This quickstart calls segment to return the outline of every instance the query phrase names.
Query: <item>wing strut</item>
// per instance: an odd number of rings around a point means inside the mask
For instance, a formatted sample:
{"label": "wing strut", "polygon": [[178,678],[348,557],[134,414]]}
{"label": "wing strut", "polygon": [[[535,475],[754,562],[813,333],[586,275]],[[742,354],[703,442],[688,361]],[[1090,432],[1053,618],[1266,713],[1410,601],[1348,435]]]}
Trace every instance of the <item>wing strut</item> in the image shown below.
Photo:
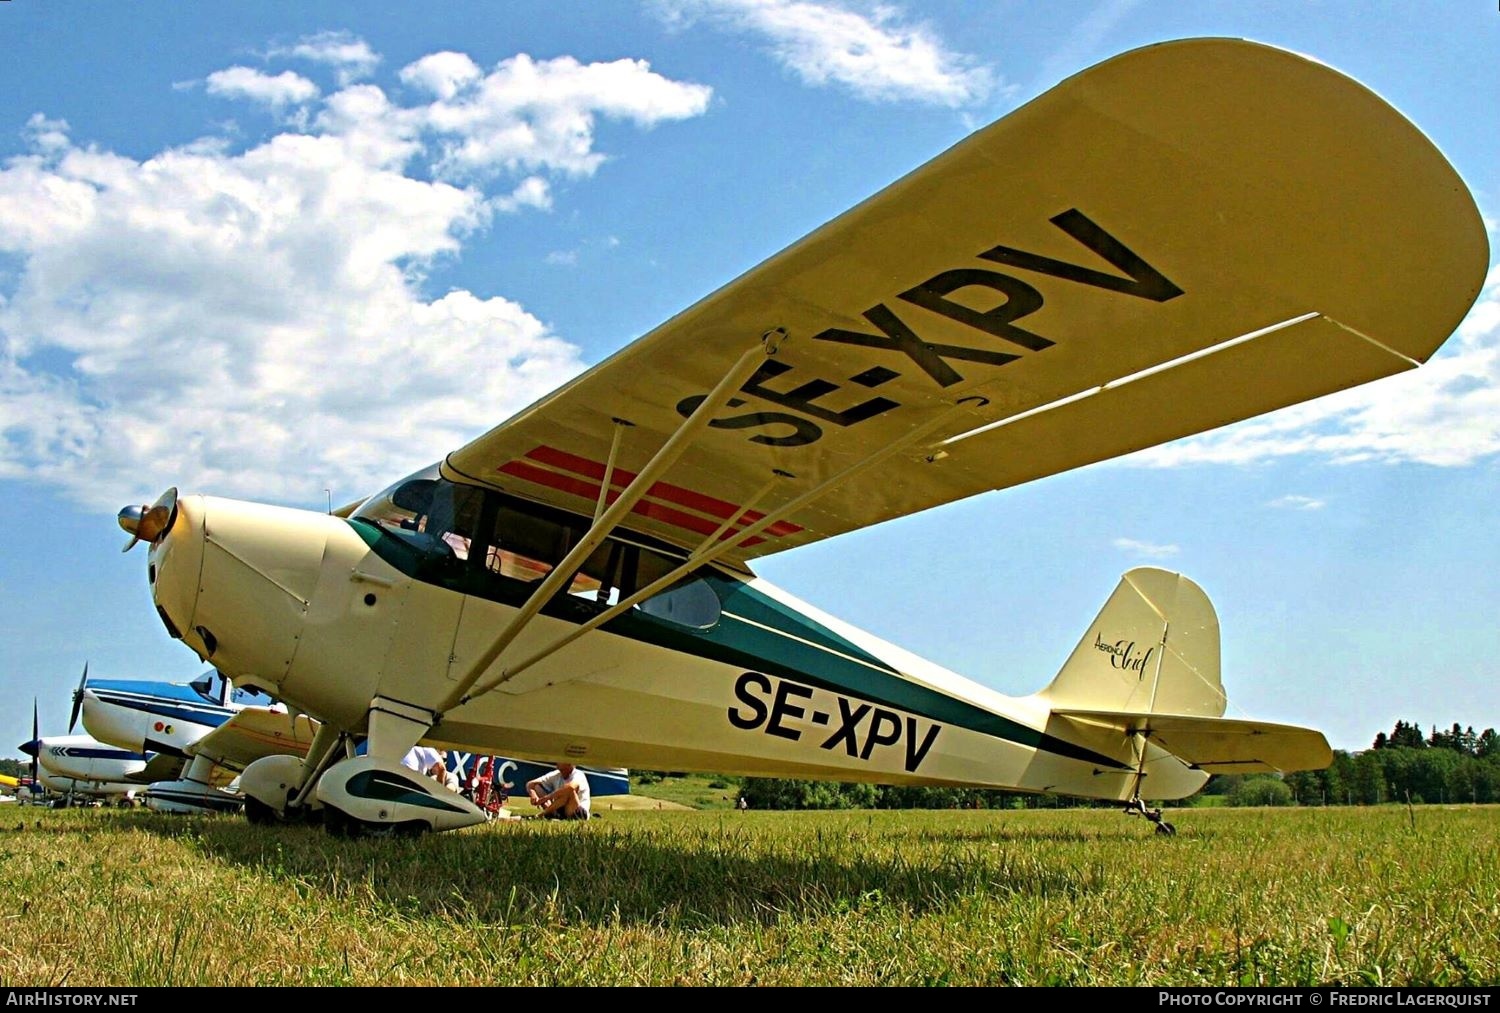
{"label": "wing strut", "polygon": [[[559,639],[468,692],[463,692],[475,683],[473,676],[493,662],[499,651],[487,654],[441,710],[463,703],[492,690],[580,637],[668,587],[689,573],[727,553],[792,513],[796,512],[865,469],[890,458],[950,424],[955,415],[970,412],[989,403],[985,397],[972,396],[963,399],[903,436],[772,511],[731,538],[721,540],[723,533],[756,502],[790,474],[780,471],[742,507],[734,512],[679,566],[575,628]],[[566,570],[572,554],[553,571],[553,575]],[[528,601],[528,605],[543,592],[540,588]]]}
{"label": "wing strut", "polygon": [[614,431],[593,519],[593,523],[597,524],[606,507],[619,449],[625,429],[633,426],[633,423],[616,417],[611,420],[614,426]]}
{"label": "wing strut", "polygon": [[[683,421],[615,501],[600,513],[579,541],[528,597],[525,604],[470,667],[438,709],[439,715],[463,699],[482,673],[488,668],[586,561],[588,557],[678,458],[740,387],[760,366],[765,357],[774,356],[786,334],[785,329],[775,328],[764,333],[756,346],[745,351],[688,418]],[[624,426],[616,430],[616,445]]]}

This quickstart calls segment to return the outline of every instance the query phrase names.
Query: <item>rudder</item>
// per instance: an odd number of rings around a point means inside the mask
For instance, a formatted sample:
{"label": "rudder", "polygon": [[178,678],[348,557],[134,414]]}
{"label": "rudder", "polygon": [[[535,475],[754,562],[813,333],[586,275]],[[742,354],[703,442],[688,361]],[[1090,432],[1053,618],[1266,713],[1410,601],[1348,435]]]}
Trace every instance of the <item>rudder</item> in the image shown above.
{"label": "rudder", "polygon": [[1222,716],[1227,704],[1220,677],[1219,627],[1216,612],[1200,586],[1182,575],[1157,568],[1140,567],[1126,573],[1052,683],[1038,695],[1054,710],[1096,710],[1132,713],[1165,713],[1214,717]]}

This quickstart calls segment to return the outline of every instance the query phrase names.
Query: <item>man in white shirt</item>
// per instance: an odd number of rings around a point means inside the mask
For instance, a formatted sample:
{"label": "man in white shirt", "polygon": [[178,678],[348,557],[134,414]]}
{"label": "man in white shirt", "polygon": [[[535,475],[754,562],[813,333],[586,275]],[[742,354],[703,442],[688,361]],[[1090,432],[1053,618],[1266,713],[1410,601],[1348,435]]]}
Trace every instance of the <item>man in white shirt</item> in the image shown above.
{"label": "man in white shirt", "polygon": [[402,764],[412,770],[431,776],[432,768],[442,763],[443,756],[435,747],[416,745],[403,757]]}
{"label": "man in white shirt", "polygon": [[543,818],[569,820],[587,820],[590,814],[590,790],[586,776],[571,763],[559,763],[556,769],[527,783],[527,795],[533,805],[541,809]]}

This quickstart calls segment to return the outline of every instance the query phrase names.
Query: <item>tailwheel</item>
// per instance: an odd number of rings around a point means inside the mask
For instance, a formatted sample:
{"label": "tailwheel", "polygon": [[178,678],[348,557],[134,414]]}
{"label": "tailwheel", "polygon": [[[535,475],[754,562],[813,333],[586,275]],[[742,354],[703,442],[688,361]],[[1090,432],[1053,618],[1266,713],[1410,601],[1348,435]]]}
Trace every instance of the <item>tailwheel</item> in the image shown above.
{"label": "tailwheel", "polygon": [[1165,836],[1172,836],[1176,835],[1176,829],[1173,825],[1162,818],[1162,809],[1147,807],[1142,799],[1138,796],[1127,802],[1123,812],[1127,815],[1135,815],[1143,817],[1154,824],[1156,833]]}

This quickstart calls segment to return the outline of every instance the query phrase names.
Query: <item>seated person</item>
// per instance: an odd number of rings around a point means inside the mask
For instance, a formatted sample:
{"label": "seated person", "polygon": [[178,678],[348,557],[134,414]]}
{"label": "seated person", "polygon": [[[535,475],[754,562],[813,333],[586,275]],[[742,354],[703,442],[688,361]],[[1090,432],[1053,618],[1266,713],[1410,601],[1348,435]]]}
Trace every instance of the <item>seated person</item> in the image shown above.
{"label": "seated person", "polygon": [[442,753],[433,747],[418,745],[411,748],[402,760],[402,765],[417,772],[431,776],[433,766],[442,763]]}
{"label": "seated person", "polygon": [[558,763],[556,769],[527,783],[526,788],[528,797],[533,805],[541,809],[543,818],[567,820],[587,820],[590,814],[590,790],[586,776],[571,763]]}

